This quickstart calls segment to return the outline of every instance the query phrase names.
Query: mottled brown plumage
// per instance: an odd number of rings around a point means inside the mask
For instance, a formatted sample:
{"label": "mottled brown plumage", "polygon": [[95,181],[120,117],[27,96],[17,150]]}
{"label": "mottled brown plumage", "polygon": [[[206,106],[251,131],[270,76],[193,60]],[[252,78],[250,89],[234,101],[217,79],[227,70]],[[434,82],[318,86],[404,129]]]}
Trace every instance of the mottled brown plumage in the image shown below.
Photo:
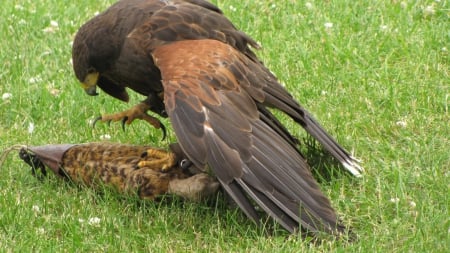
{"label": "mottled brown plumage", "polygon": [[143,199],[152,200],[165,194],[172,193],[191,200],[198,200],[214,193],[218,188],[218,183],[205,173],[192,175],[187,168],[181,168],[180,163],[184,158],[182,154],[146,146],[106,143],[88,143],[79,145],[67,144],[58,144],[21,148],[20,157],[33,167],[34,172],[38,167],[45,174],[45,167],[49,168],[57,175],[80,185],[100,189],[106,186],[116,189],[120,194],[136,194]]}
{"label": "mottled brown plumage", "polygon": [[[127,21],[111,20],[106,14],[95,17],[80,29],[74,42],[74,69],[79,80],[86,83],[86,91],[91,92],[95,85],[89,78],[97,76],[87,74],[89,69],[99,75],[98,82],[106,78],[111,82],[98,85],[103,89],[118,87],[128,87],[142,94],[149,93],[145,103],[149,109],[163,116],[169,116],[179,143],[186,156],[198,168],[205,170],[209,166],[227,192],[250,218],[259,223],[259,215],[255,208],[255,203],[288,230],[295,233],[300,227],[311,232],[323,231],[336,234],[344,231],[329,200],[324,196],[311,174],[309,166],[297,147],[298,141],[268,109],[275,108],[287,114],[323,145],[325,149],[355,175],[360,175],[361,170],[354,158],[331,137],[320,125],[283,87],[272,73],[257,59],[248,46],[255,45],[253,40],[238,30],[215,8],[201,7],[203,1],[195,1],[197,5],[188,4],[184,1],[145,1],[151,5],[156,4],[160,8],[136,26],[125,36],[112,33],[108,36],[97,35],[99,31],[121,31],[120,27],[127,27]],[[116,40],[121,40],[119,49],[108,51],[101,46]],[[123,11],[135,12],[124,1],[120,1]],[[86,61],[87,56],[95,55],[95,61]],[[82,48],[79,43],[88,45]],[[94,48],[89,44],[97,44]]]}

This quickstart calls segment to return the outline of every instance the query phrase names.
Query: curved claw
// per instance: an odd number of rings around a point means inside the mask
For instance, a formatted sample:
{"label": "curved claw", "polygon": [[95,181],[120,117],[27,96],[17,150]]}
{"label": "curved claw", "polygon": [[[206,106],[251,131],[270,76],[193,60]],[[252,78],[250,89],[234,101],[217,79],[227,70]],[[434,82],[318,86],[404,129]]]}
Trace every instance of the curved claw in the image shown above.
{"label": "curved claw", "polygon": [[126,117],[122,118],[121,123],[123,131],[125,131],[125,125],[128,120],[128,116],[124,116]]}
{"label": "curved claw", "polygon": [[102,116],[99,116],[95,118],[92,124],[93,129],[94,128],[97,122],[101,120],[102,120]]}
{"label": "curved claw", "polygon": [[166,127],[160,122],[160,127],[163,133],[163,136],[161,141],[165,140],[165,139],[167,135],[166,131]]}
{"label": "curved claw", "polygon": [[181,160],[179,165],[183,171],[185,171],[189,169],[193,164],[191,161],[187,159],[182,159],[184,160]]}

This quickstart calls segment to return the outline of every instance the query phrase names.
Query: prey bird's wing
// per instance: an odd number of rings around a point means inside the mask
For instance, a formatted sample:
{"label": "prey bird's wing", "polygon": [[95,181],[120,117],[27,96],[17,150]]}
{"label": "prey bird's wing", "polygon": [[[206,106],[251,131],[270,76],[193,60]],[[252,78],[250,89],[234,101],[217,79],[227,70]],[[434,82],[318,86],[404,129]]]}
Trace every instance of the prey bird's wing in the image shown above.
{"label": "prey bird's wing", "polygon": [[[289,134],[265,107],[267,84],[254,82],[257,75],[262,74],[257,64],[229,45],[213,40],[186,40],[158,46],[151,52],[155,62],[161,72],[164,94],[165,106],[180,145],[187,156],[198,168],[205,168],[208,164],[224,188],[248,216],[258,222],[259,216],[254,206],[254,202],[292,233],[301,227],[311,232],[325,231],[332,233],[343,230],[329,201],[320,190],[304,158],[295,147]],[[266,75],[260,78],[271,78]]]}

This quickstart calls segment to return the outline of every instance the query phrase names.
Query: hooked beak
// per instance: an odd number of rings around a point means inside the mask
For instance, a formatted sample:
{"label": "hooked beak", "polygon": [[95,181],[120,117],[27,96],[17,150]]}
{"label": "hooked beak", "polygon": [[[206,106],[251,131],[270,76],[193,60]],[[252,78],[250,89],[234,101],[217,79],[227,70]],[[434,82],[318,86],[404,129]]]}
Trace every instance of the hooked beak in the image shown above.
{"label": "hooked beak", "polygon": [[86,93],[91,96],[95,96],[98,95],[97,90],[96,92],[97,82],[99,77],[99,73],[97,72],[92,72],[94,73],[89,73],[82,84],[82,86]]}

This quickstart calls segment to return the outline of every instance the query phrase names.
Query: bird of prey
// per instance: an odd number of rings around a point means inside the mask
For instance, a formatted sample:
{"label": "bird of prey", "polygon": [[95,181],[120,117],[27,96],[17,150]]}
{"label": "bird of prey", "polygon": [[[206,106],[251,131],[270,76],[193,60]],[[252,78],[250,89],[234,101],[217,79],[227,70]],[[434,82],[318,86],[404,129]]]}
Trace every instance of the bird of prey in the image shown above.
{"label": "bird of prey", "polygon": [[[149,146],[121,144],[104,142],[98,143],[70,144],[52,144],[41,146],[15,146],[11,150],[20,148],[19,157],[31,166],[33,174],[39,178],[46,175],[47,167],[55,174],[76,184],[96,188],[110,187],[123,194],[137,194],[141,199],[154,200],[164,194],[174,194],[187,199],[196,201],[208,196],[217,191],[219,184],[206,173],[200,173],[193,175],[183,165],[185,158],[178,145],[171,145],[171,150],[169,151]],[[43,174],[37,174],[38,170]]]}
{"label": "bird of prey", "polygon": [[203,0],[187,1],[120,1],[82,26],[76,35],[73,46],[73,61],[75,73],[89,95],[97,95],[94,87],[98,86],[111,96],[127,101],[126,87],[148,97],[139,105],[126,112],[102,118],[106,120],[144,118],[156,127],[161,127],[159,120],[146,114],[148,110],[170,119],[180,147],[195,167],[205,170],[210,168],[226,191],[249,218],[259,223],[260,215],[254,206],[258,206],[282,225],[287,230],[294,233],[300,229],[314,233],[323,231],[333,234],[339,234],[345,230],[329,201],[322,193],[297,145],[298,141],[272,113],[269,109],[274,108],[286,113],[301,126],[354,175],[360,175],[362,169],[354,158],[330,136],[316,120],[297,102],[253,53],[249,46],[257,47],[257,43],[244,33],[236,29],[217,7]]}

